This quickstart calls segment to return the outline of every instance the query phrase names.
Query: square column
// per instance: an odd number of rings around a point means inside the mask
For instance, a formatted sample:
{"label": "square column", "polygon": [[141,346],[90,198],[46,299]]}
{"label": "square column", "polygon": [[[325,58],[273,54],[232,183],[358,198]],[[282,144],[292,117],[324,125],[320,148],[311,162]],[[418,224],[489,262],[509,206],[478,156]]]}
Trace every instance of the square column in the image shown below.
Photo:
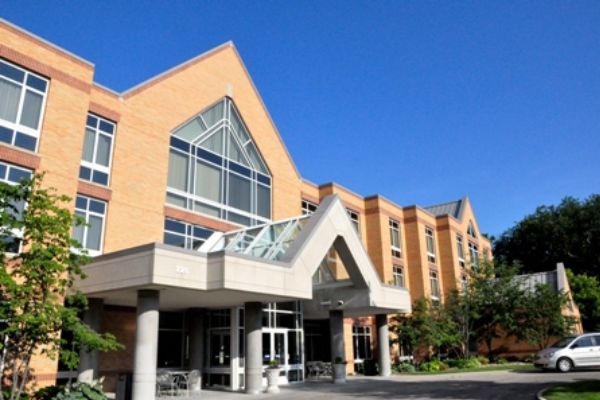
{"label": "square column", "polygon": [[[98,350],[89,349],[82,347],[80,351],[80,362],[78,368],[78,381],[89,383],[99,378],[99,366],[100,362]],[[96,332],[100,333],[101,329],[104,303],[103,304],[103,299],[91,298],[88,301],[88,308],[84,313],[83,318],[83,322]]]}
{"label": "square column", "polygon": [[[330,310],[329,317],[331,352],[331,358],[333,369],[333,383],[345,383],[346,377],[346,364],[344,334],[343,311],[339,310]],[[340,358],[344,364],[335,364],[336,358]]]}
{"label": "square column", "polygon": [[195,382],[191,383],[190,391],[195,392],[200,392],[202,385],[202,375],[204,355],[204,322],[206,314],[205,309],[195,308],[189,310],[188,314],[189,328],[189,370],[198,370],[200,378]]}
{"label": "square column", "polygon": [[155,400],[156,388],[157,356],[158,344],[159,316],[159,290],[138,290],[137,302],[136,335],[134,363],[133,384],[133,400]]}
{"label": "square column", "polygon": [[251,394],[259,394],[262,390],[262,373],[263,375],[262,363],[262,304],[258,302],[249,302],[245,304],[244,330],[245,334],[245,392]]}
{"label": "square column", "polygon": [[386,314],[376,314],[376,323],[378,339],[378,350],[379,372],[379,376],[391,376],[391,361],[390,354],[389,337],[388,320]]}

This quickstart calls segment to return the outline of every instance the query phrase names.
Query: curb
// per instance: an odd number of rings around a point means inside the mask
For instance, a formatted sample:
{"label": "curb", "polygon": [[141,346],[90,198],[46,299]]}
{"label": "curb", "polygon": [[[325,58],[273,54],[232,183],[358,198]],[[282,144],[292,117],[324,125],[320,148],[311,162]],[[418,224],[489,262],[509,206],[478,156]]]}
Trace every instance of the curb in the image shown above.
{"label": "curb", "polygon": [[537,400],[545,400],[547,399],[543,396],[545,392],[551,388],[552,387],[546,387],[548,388],[541,389],[541,390],[537,392],[536,397]]}

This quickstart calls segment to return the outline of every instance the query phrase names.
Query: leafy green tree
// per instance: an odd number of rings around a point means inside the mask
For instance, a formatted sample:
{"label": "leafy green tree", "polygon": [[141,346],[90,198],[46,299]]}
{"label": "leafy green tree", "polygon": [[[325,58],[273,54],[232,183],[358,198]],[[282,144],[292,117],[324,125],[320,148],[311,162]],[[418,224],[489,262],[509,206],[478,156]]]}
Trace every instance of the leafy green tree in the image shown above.
{"label": "leafy green tree", "polygon": [[510,263],[518,261],[522,264],[525,272],[540,272],[554,267],[558,262],[562,262],[576,274],[586,273],[591,276],[600,277],[600,195],[596,194],[583,201],[570,197],[564,198],[558,206],[539,206],[534,213],[524,218],[504,233],[494,242],[494,254],[496,258],[501,258]]}
{"label": "leafy green tree", "polygon": [[596,331],[600,330],[600,282],[599,278],[585,274],[574,274],[571,270],[567,269],[567,274],[572,294],[575,302],[579,308],[581,316],[581,320],[584,330],[589,331]]}
{"label": "leafy green tree", "polygon": [[516,311],[523,302],[523,292],[520,281],[516,274],[517,268],[508,264],[491,261],[481,261],[478,268],[472,269],[466,295],[462,298],[466,303],[464,307],[468,310],[470,322],[469,337],[485,344],[490,360],[494,358],[496,349],[493,348],[493,340],[499,338],[513,335],[519,328]]}
{"label": "leafy green tree", "polygon": [[539,284],[532,290],[527,290],[522,299],[523,303],[516,309],[519,328],[515,332],[516,337],[520,340],[524,340],[531,344],[536,345],[540,350],[549,346],[554,337],[562,337],[572,332],[577,320],[571,316],[564,315],[562,311],[569,301],[567,294],[562,292],[558,292],[546,284]]}
{"label": "leafy green tree", "polygon": [[[55,189],[42,187],[43,175],[35,175],[32,180],[23,180],[17,185],[0,184],[0,297],[0,320],[4,322],[0,327],[1,346],[0,361],[3,375],[8,374],[8,400],[19,400],[30,380],[30,363],[34,355],[56,358],[63,343],[61,336],[61,330],[70,331],[76,342],[90,349],[111,350],[119,347],[113,335],[96,333],[81,321],[78,314],[87,304],[84,296],[78,293],[71,295],[75,279],[84,277],[80,267],[90,259],[83,252],[79,243],[71,239],[71,227],[85,223],[79,218],[75,218],[65,206],[71,199],[66,196],[57,195]],[[73,348],[67,358],[69,367],[75,368],[79,360]],[[5,398],[0,390],[0,400]],[[69,301],[63,301],[69,295]]]}

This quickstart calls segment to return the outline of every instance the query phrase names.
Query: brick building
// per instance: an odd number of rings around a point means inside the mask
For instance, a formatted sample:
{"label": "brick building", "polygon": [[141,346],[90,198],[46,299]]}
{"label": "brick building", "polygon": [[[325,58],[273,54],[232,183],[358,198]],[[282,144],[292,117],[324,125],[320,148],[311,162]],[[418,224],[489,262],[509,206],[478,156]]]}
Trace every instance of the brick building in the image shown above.
{"label": "brick building", "polygon": [[[95,258],[85,269],[89,278],[77,285],[90,299],[89,324],[115,334],[126,349],[113,354],[82,354],[81,377],[105,376],[107,389],[116,389],[118,375],[133,373],[134,399],[152,398],[157,370],[198,368],[205,386],[259,391],[263,365],[276,359],[284,365],[281,382],[304,381],[307,361],[329,361],[338,356],[348,361],[347,372],[360,372],[365,360],[379,359],[382,374],[389,373],[389,345],[378,346],[378,336],[387,335],[387,314],[410,311],[411,301],[423,296],[443,300],[446,293],[465,284],[470,266],[492,253],[490,243],[482,234],[467,197],[432,207],[401,206],[381,196],[361,196],[335,183],[316,185],[301,177],[233,43],[226,43],[119,94],[94,82],[94,65],[6,21],[0,19],[0,171],[4,182],[13,183],[37,170],[47,172],[45,183],[72,197],[72,211],[85,217],[90,225],[72,232]],[[38,384],[44,385],[66,376],[56,361],[39,358],[33,363]]]}

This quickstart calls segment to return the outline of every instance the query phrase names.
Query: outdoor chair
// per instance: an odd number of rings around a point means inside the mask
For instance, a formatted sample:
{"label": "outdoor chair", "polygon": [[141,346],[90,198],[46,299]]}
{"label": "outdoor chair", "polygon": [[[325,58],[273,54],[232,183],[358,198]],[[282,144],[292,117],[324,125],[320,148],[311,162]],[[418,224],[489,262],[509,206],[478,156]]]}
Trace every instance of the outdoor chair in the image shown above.
{"label": "outdoor chair", "polygon": [[188,372],[190,373],[183,376],[183,378],[178,382],[179,389],[185,390],[188,396],[190,395],[190,392],[199,391],[201,384],[201,375],[199,371],[195,369]]}
{"label": "outdoor chair", "polygon": [[158,397],[159,397],[166,393],[170,395],[176,394],[178,391],[178,381],[177,377],[172,375],[168,372],[164,371],[157,372],[156,383],[156,393]]}

